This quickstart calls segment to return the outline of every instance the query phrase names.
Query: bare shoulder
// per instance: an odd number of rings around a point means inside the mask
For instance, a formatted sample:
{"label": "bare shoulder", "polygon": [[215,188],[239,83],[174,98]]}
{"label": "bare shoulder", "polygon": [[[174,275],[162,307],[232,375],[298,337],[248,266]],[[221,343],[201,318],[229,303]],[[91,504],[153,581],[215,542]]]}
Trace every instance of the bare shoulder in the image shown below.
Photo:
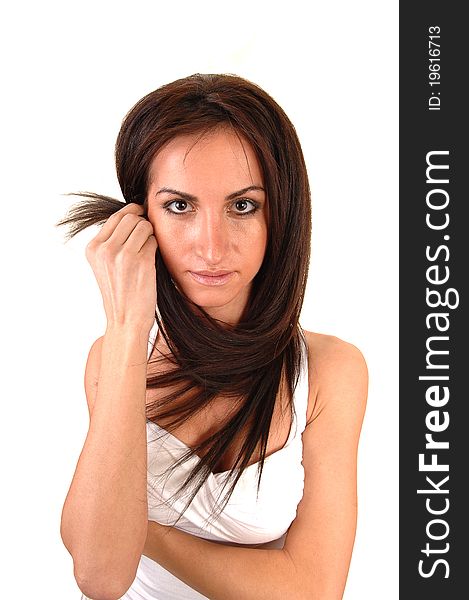
{"label": "bare shoulder", "polygon": [[368,384],[368,372],[366,362],[362,353],[356,346],[337,337],[304,330],[308,348],[309,397],[307,419],[308,424],[317,418],[328,405],[330,410],[340,410],[342,403],[346,404],[349,409],[351,398],[354,404],[352,408],[363,415],[366,404]]}
{"label": "bare shoulder", "polygon": [[100,336],[91,346],[86,363],[84,379],[84,385],[90,418],[92,412],[96,395],[101,363],[102,346],[103,344],[104,336]]}

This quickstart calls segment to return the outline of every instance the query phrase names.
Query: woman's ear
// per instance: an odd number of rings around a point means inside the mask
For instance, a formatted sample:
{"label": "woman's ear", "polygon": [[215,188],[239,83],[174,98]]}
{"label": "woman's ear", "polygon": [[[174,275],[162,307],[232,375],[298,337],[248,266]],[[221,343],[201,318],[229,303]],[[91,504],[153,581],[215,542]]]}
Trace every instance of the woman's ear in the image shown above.
{"label": "woman's ear", "polygon": [[147,220],[148,218],[148,196],[146,195],[144,199],[143,206],[144,211],[143,215]]}

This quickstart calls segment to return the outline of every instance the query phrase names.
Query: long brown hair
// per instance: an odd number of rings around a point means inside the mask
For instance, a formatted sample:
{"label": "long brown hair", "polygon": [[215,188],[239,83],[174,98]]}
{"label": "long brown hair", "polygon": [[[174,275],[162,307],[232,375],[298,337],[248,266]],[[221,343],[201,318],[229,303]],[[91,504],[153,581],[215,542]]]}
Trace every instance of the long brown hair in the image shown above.
{"label": "long brown hair", "polygon": [[[263,171],[268,203],[268,239],[264,260],[253,282],[249,301],[238,324],[227,326],[210,317],[202,307],[196,307],[176,288],[158,250],[156,256],[157,286],[156,321],[170,350],[175,369],[147,377],[147,388],[160,388],[176,385],[177,391],[166,395],[158,404],[160,418],[173,418],[165,429],[171,431],[220,395],[243,399],[233,416],[220,429],[187,452],[174,468],[196,454],[199,459],[179,490],[178,494],[194,483],[186,508],[234,441],[240,431],[247,427],[246,438],[225,483],[232,481],[219,510],[223,509],[256,448],[261,449],[258,464],[258,491],[260,485],[272,415],[282,375],[286,383],[292,417],[294,409],[292,401],[301,366],[301,356],[306,344],[299,322],[309,267],[311,225],[310,191],[303,154],[294,127],[280,106],[263,90],[253,83],[234,75],[195,74],[165,85],[143,97],[125,116],[116,141],[115,155],[118,180],[126,203],[135,202],[144,206],[146,217],[150,164],[158,151],[175,136],[186,134],[205,134],[220,126],[229,128],[250,142]],[[68,240],[89,225],[102,223],[125,204],[112,198],[90,192],[70,194],[88,198],[70,209],[68,215],[56,225],[70,225]],[[147,419],[155,420],[155,403],[147,406]]]}

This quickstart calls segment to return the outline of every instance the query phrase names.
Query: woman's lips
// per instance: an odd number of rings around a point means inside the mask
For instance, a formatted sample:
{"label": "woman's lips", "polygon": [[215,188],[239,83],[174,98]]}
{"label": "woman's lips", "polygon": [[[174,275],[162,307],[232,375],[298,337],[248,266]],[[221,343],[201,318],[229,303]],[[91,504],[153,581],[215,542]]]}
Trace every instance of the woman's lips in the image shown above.
{"label": "woman's lips", "polygon": [[203,285],[213,286],[222,285],[230,280],[234,274],[234,272],[214,272],[214,274],[207,274],[210,272],[193,272],[189,271],[189,272],[195,281]]}

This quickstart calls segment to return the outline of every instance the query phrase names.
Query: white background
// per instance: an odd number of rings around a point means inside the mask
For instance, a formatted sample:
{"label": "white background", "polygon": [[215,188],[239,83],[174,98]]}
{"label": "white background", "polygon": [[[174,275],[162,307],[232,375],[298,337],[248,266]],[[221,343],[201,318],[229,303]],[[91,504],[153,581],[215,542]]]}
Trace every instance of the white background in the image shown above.
{"label": "white background", "polygon": [[256,82],[276,99],[295,124],[305,153],[313,196],[312,261],[302,323],[306,329],[338,336],[357,345],[366,357],[370,374],[369,401],[359,449],[359,516],[355,546],[344,600],[395,600],[398,596],[398,481],[397,310],[398,172],[397,1],[282,2],[176,2],[171,8],[168,2],[43,2],[17,2],[0,15],[2,68],[1,123],[2,212],[1,231],[2,291],[1,295],[2,371],[1,459],[2,463],[2,598],[65,600],[81,597],[73,577],[72,559],[61,542],[59,531],[61,510],[89,424],[82,378],[91,342],[104,333],[105,317],[98,288],[83,249],[96,230],[91,228],[66,245],[63,241],[64,230],[53,226],[79,198],[61,196],[68,191],[90,190],[121,198],[113,162],[114,143],[123,117],[138,99],[162,84],[196,72],[235,73]]}

